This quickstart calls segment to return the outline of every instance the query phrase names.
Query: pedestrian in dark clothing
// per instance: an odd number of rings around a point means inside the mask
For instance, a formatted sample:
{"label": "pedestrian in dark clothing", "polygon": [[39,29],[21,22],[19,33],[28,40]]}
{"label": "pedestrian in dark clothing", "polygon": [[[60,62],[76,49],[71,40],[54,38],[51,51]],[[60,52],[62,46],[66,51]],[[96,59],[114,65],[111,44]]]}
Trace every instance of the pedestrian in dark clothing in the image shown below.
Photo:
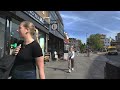
{"label": "pedestrian in dark clothing", "polygon": [[39,75],[41,79],[45,79],[44,66],[44,60],[41,47],[40,46],[38,42],[33,39],[33,36],[35,33],[36,28],[35,27],[32,22],[27,21],[23,21],[19,26],[19,30],[18,30],[20,37],[22,37],[24,39],[23,43],[19,44],[19,46],[13,51],[13,55],[16,55],[15,62],[11,73],[12,79],[37,79],[36,74],[36,65],[37,65],[39,73]]}

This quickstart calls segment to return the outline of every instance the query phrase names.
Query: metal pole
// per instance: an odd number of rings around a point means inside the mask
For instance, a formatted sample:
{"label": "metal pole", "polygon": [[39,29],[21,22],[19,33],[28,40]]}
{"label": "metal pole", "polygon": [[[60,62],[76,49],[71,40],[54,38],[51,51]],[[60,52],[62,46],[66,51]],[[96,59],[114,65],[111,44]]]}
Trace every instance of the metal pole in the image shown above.
{"label": "metal pole", "polygon": [[87,44],[87,32],[86,34],[86,53],[88,57],[88,55]]}
{"label": "metal pole", "polygon": [[88,33],[86,33],[86,41],[87,53],[88,58],[89,56],[89,49],[87,43],[87,37]]}

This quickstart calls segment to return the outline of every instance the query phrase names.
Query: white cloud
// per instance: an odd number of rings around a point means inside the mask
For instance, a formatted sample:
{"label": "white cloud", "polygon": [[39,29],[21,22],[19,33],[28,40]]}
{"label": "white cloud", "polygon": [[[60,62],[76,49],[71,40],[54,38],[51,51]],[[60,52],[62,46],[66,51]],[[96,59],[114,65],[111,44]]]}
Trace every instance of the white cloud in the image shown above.
{"label": "white cloud", "polygon": [[120,11],[115,11],[119,14],[120,14]]}
{"label": "white cloud", "polygon": [[86,21],[86,19],[75,16],[65,15],[61,14],[62,18],[66,19],[70,19],[72,21],[68,23],[65,25],[70,25],[78,21],[82,21],[80,22],[85,21]]}
{"label": "white cloud", "polygon": [[[65,19],[66,18],[73,19],[73,21],[66,24],[69,25],[78,21],[83,21],[80,23],[88,23],[98,27],[104,30],[112,33],[117,33],[115,32],[114,31],[100,25],[90,20],[78,17],[74,16],[62,15]],[[115,18],[120,20],[120,18],[117,17]]]}
{"label": "white cloud", "polygon": [[116,20],[120,20],[120,17],[113,16],[113,18],[118,19]]}
{"label": "white cloud", "polygon": [[[72,24],[77,22],[86,23],[93,25],[102,29],[103,30],[108,32],[109,33],[110,33],[114,34],[112,33],[116,34],[118,32],[113,30],[112,30],[98,24],[88,19],[77,17],[79,16],[66,15],[61,14],[62,18],[65,19],[70,19],[71,21],[65,24],[68,26],[70,26]],[[118,17],[114,17],[115,19],[120,20],[120,18]],[[120,13],[120,12],[119,11],[119,13]],[[76,30],[75,29],[75,31],[76,31]],[[78,31],[78,30],[77,29],[77,31]],[[111,34],[109,34],[109,35],[110,35]]]}
{"label": "white cloud", "polygon": [[77,20],[83,21],[86,20],[86,19],[75,16],[65,15],[61,14],[62,17],[68,19],[72,19],[76,21]]}
{"label": "white cloud", "polygon": [[110,37],[114,39],[116,38],[114,37],[118,34],[116,33],[108,33],[106,34],[107,38],[111,38]]}
{"label": "white cloud", "polygon": [[90,20],[91,24],[92,24],[104,30],[112,33],[117,33],[115,32],[114,31],[102,26],[98,24],[91,21]]}
{"label": "white cloud", "polygon": [[102,28],[107,31],[113,33],[117,33],[115,32],[114,31],[104,27]]}

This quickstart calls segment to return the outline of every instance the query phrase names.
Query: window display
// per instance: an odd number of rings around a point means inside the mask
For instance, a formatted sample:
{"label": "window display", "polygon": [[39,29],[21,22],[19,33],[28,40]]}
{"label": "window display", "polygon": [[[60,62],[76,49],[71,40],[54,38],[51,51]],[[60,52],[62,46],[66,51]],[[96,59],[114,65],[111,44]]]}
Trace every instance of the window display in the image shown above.
{"label": "window display", "polygon": [[14,19],[12,19],[12,21],[10,23],[10,34],[11,38],[10,43],[10,55],[12,53],[13,49],[17,47],[17,43],[21,40],[23,40],[19,37],[19,33],[17,32],[20,22]]}
{"label": "window display", "polygon": [[5,35],[5,19],[4,19],[0,17],[0,58],[2,58],[4,54],[4,50],[5,38],[4,39]]}

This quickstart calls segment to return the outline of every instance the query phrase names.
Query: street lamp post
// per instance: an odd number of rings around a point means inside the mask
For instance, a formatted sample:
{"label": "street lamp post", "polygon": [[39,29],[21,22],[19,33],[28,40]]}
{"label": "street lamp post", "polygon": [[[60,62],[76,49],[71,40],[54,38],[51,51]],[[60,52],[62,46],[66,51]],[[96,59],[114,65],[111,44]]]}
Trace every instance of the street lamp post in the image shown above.
{"label": "street lamp post", "polygon": [[87,38],[88,33],[86,33],[86,45],[87,53],[86,51],[88,58],[89,56],[89,49],[88,45]]}

